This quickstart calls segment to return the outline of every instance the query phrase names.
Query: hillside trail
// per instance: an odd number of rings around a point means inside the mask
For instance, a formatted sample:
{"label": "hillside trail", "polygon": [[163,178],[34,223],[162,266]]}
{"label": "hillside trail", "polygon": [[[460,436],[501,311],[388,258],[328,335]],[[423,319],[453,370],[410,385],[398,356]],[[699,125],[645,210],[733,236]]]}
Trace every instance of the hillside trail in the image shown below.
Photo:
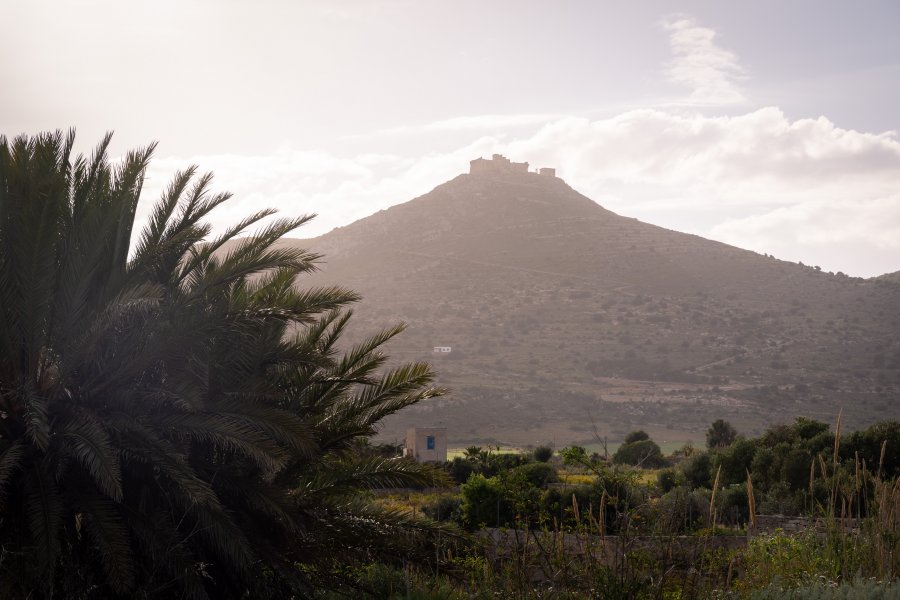
{"label": "hillside trail", "polygon": [[693,368],[691,371],[696,373],[720,365],[724,364],[741,356],[748,357],[756,357],[773,352],[795,343],[795,340],[788,340],[760,350],[752,352],[739,353],[702,365]]}

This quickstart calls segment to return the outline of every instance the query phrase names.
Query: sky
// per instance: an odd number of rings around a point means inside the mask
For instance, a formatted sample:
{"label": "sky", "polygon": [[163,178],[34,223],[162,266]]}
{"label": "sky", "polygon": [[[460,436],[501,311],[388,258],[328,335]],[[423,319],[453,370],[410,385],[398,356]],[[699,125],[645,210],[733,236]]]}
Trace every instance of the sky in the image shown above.
{"label": "sky", "polygon": [[835,272],[867,277],[900,269],[900,2],[886,1],[760,0],[750,3],[653,0],[637,3],[592,1],[284,0],[66,0],[0,0],[0,133],[9,136],[76,127],[80,151],[89,153],[105,131],[115,131],[112,154],[159,141],[138,212],[145,215],[173,173],[192,164],[215,173],[215,189],[232,191],[235,197],[210,218],[218,231],[259,208],[276,207],[286,216],[315,213],[319,216],[295,235],[308,238],[423,194],[468,169],[468,160],[498,152],[536,166],[553,166],[569,185],[616,213]]}

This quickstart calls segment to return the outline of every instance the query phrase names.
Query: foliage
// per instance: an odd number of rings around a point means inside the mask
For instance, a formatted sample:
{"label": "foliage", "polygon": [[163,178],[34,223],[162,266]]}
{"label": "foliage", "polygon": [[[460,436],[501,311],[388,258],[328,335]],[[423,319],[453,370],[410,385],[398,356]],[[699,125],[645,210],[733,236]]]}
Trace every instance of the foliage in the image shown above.
{"label": "foliage", "polygon": [[835,585],[825,582],[820,582],[796,588],[787,587],[780,583],[773,584],[763,589],[754,591],[748,596],[749,600],[900,600],[900,587],[895,584],[884,583],[868,580]]}
{"label": "foliage", "polygon": [[[721,483],[726,484],[733,484],[745,482],[759,444],[754,440],[749,440],[743,437],[738,437],[730,446],[713,455],[713,468],[721,468]],[[808,471],[808,461],[806,467]]]}
{"label": "foliage", "polygon": [[719,419],[713,422],[706,434],[706,444],[708,449],[720,449],[728,447],[734,442],[737,437],[737,432],[730,423],[722,419]]}
{"label": "foliage", "polygon": [[[669,490],[658,497],[657,489],[643,486],[640,470],[605,463],[578,446],[561,450],[567,481],[572,471],[593,473],[591,485],[540,487],[540,482],[523,477],[526,467],[505,470],[490,478],[474,478],[463,490],[472,507],[480,506],[482,523],[507,528],[480,533],[492,542],[455,551],[454,565],[462,583],[453,588],[461,597],[568,598],[749,598],[753,597],[848,598],[881,597],[892,592],[900,564],[895,548],[900,537],[900,481],[884,479],[861,464],[851,466],[833,458],[843,453],[832,437],[829,460],[819,460],[812,486],[817,503],[812,509],[817,516],[799,535],[761,533],[750,525],[750,491],[762,506],[773,506],[778,498],[789,498],[792,507],[804,490],[792,490],[790,481],[782,479],[781,450],[800,453],[823,447],[821,428],[802,421],[799,427],[777,427],[763,435],[777,441],[774,451],[757,440],[738,439],[731,448],[695,456],[680,465],[700,460],[707,479],[714,460],[718,473],[716,490],[692,487],[681,469],[665,469],[656,474]],[[729,484],[726,471],[737,471],[748,464],[766,467],[773,476],[762,493],[745,480]],[[747,547],[742,547],[745,527],[754,534]],[[848,514],[864,515],[853,524],[845,519]],[[868,578],[869,583],[848,583],[856,578]]]}
{"label": "foliage", "polygon": [[563,448],[559,453],[564,465],[577,465],[584,466],[589,468],[593,467],[592,461],[585,448],[581,446],[574,445],[574,446]]}
{"label": "foliage", "polygon": [[471,476],[461,487],[463,501],[460,509],[463,521],[468,527],[475,528],[489,525],[498,527],[514,520],[514,511],[502,482],[493,476],[489,478],[477,473]]}
{"label": "foliage", "polygon": [[743,563],[745,571],[742,586],[752,589],[764,587],[777,582],[791,588],[818,582],[820,577],[824,577],[827,582],[835,582],[839,580],[842,569],[832,553],[822,552],[823,548],[813,532],[803,536],[791,536],[780,533],[759,536],[751,540],[743,557]]}
{"label": "foliage", "polygon": [[478,472],[478,466],[471,460],[461,457],[455,457],[453,460],[448,462],[446,466],[449,475],[455,483],[460,484],[465,483],[473,473]]}
{"label": "foliage", "polygon": [[422,507],[425,514],[430,518],[436,521],[452,521],[461,522],[463,518],[462,511],[462,499],[457,495],[441,495],[433,502]]}
{"label": "foliage", "polygon": [[677,486],[679,485],[680,479],[683,479],[675,469],[671,468],[667,468],[659,471],[657,475],[657,485],[664,494],[669,492]]}
{"label": "foliage", "polygon": [[844,458],[858,457],[865,462],[872,471],[879,470],[880,474],[887,478],[895,478],[900,477],[900,424],[896,421],[881,421],[864,430],[856,431],[848,435],[846,440],[842,444]]}
{"label": "foliage", "polygon": [[478,446],[472,446],[465,449],[463,457],[457,457],[445,464],[445,468],[452,479],[459,484],[465,483],[473,473],[477,473],[490,477],[528,462],[529,456],[516,453],[505,453],[501,452],[492,450],[490,446],[486,449]]}
{"label": "foliage", "polygon": [[552,447],[547,446],[539,446],[534,449],[533,453],[533,457],[535,461],[545,463],[550,461],[553,456],[554,452]]}
{"label": "foliage", "polygon": [[512,474],[519,474],[533,487],[541,488],[545,487],[550,483],[555,483],[559,481],[559,477],[555,468],[548,464],[539,462],[521,465],[511,470]]}
{"label": "foliage", "polygon": [[692,532],[703,526],[706,522],[709,503],[709,495],[694,491],[685,486],[680,486],[672,489],[658,499],[657,508],[656,531],[662,534],[680,534]]}
{"label": "foliage", "polygon": [[[357,295],[338,287],[298,290],[297,278],[313,269],[318,255],[276,245],[278,238],[307,221],[308,217],[259,223],[274,213],[260,210],[210,241],[204,218],[229,196],[209,192],[211,175],[197,176],[193,167],[176,175],[131,247],[137,203],[153,146],[132,152],[115,165],[107,159],[108,135],[90,159],[71,156],[75,136],[56,133],[0,141],[0,444],[0,491],[2,495],[0,594],[3,598],[69,596],[135,597],[282,597],[332,579],[353,560],[394,560],[426,549],[415,541],[430,525],[368,504],[358,493],[372,487],[441,483],[439,472],[415,463],[357,451],[383,417],[439,393],[427,364],[405,364],[378,374],[385,361],[379,347],[400,332],[399,326],[378,333],[341,355],[336,348]],[[255,237],[235,239],[242,231],[258,224]]]}
{"label": "foliage", "polygon": [[650,468],[658,468],[665,465],[666,461],[662,454],[660,447],[654,441],[647,439],[622,444],[613,456],[613,462],[617,464],[625,464]]}
{"label": "foliage", "polygon": [[629,444],[638,442],[648,440],[650,439],[649,435],[643,430],[638,430],[630,432],[626,435],[623,441],[623,444]]}

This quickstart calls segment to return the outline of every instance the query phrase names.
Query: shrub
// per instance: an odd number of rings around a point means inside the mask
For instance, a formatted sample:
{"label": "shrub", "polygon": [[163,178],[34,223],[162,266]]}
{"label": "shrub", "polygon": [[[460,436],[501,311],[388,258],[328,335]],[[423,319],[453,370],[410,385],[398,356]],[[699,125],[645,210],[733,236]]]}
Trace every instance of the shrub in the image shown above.
{"label": "shrub", "polygon": [[668,468],[660,471],[657,475],[657,484],[662,492],[664,494],[669,492],[677,486],[679,485],[679,481],[678,472],[672,468]]}
{"label": "shrub", "polygon": [[728,447],[736,440],[737,433],[733,426],[728,422],[722,419],[717,419],[711,426],[706,434],[706,444],[709,449],[719,449]]}
{"label": "shrub", "polygon": [[757,441],[740,437],[720,453],[714,455],[714,469],[721,467],[722,484],[732,484],[746,481],[747,471],[749,471],[757,448]]}
{"label": "shrub", "polygon": [[684,486],[680,486],[673,489],[661,497],[658,502],[658,519],[657,528],[660,533],[667,534],[685,533],[701,527],[705,524],[708,513],[709,498],[703,494],[695,492]]}
{"label": "shrub", "polygon": [[535,461],[545,463],[550,461],[554,453],[553,449],[548,446],[539,446],[533,450],[533,457]]}
{"label": "shrub", "polygon": [[441,495],[432,503],[423,506],[422,511],[430,518],[436,521],[462,521],[462,512],[461,508],[463,499],[456,495]]}
{"label": "shrub", "polygon": [[680,466],[685,478],[692,488],[710,488],[712,483],[711,478],[711,460],[709,454],[705,453],[698,453],[682,462]]}
{"label": "shrub", "polygon": [[512,470],[512,473],[522,474],[530,485],[540,488],[546,487],[547,483],[554,483],[560,481],[556,469],[552,466],[542,462],[537,463],[531,463],[519,466]]}
{"label": "shrub", "polygon": [[644,467],[645,468],[657,468],[665,465],[666,461],[662,454],[660,447],[654,441],[647,439],[624,444],[616,451],[613,457],[613,462],[617,464],[626,464]]}
{"label": "shrub", "polygon": [[454,459],[446,464],[446,469],[453,480],[458,484],[462,484],[466,482],[473,473],[477,472],[478,468],[472,461],[461,457],[455,457]]}
{"label": "shrub", "polygon": [[637,430],[631,432],[627,434],[623,441],[624,444],[628,444],[637,442],[641,441],[650,440],[649,435],[645,431],[641,430]]}
{"label": "shrub", "polygon": [[486,526],[498,526],[512,521],[514,513],[510,503],[505,496],[505,491],[497,477],[488,478],[475,472],[461,488],[463,498],[460,509],[463,523],[470,528],[478,528]]}

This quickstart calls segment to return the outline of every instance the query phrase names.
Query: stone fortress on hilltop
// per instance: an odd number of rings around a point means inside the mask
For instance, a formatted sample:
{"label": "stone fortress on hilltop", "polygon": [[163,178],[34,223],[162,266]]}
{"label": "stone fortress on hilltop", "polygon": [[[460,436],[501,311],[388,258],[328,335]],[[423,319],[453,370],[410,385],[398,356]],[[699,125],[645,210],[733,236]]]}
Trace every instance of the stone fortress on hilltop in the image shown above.
{"label": "stone fortress on hilltop", "polygon": [[[499,154],[493,154],[491,159],[485,159],[480,157],[470,161],[470,175],[513,174],[528,174],[529,162],[523,162],[519,163],[510,161],[509,159]],[[556,177],[556,169],[544,167],[537,170],[536,174],[549,177]]]}

